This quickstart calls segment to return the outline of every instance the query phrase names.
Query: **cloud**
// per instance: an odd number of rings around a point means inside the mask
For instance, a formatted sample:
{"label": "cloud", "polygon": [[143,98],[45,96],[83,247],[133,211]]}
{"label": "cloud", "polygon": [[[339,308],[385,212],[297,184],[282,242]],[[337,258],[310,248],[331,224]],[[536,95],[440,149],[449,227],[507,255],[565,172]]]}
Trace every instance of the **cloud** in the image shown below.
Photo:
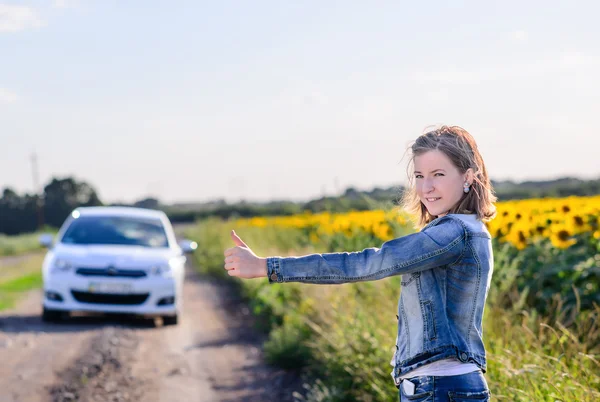
{"label": "cloud", "polygon": [[475,84],[485,81],[497,81],[509,79],[537,77],[541,75],[554,74],[571,74],[592,71],[600,66],[600,58],[577,51],[564,51],[549,58],[540,59],[501,65],[492,65],[482,66],[478,69],[466,70],[446,70],[420,71],[413,74],[413,79],[420,84]]}
{"label": "cloud", "polygon": [[526,41],[528,37],[528,33],[525,31],[521,30],[518,30],[511,32],[510,36],[514,41],[521,42]]}
{"label": "cloud", "polygon": [[593,64],[595,63],[595,59],[581,52],[575,51],[566,51],[561,54],[560,62],[561,66],[566,68],[573,67],[578,67]]}
{"label": "cloud", "polygon": [[24,6],[17,6],[0,4],[0,32],[16,32],[28,29],[41,27],[44,24],[37,14],[32,8]]}
{"label": "cloud", "polygon": [[77,2],[76,0],[54,0],[53,3],[53,7],[56,8],[70,8],[75,6]]}
{"label": "cloud", "polygon": [[18,97],[15,93],[5,89],[1,88],[0,89],[0,104],[7,104],[15,102],[18,98]]}
{"label": "cloud", "polygon": [[447,102],[450,98],[450,93],[448,89],[444,87],[443,87],[436,90],[428,91],[426,94],[427,98],[431,101],[436,102]]}

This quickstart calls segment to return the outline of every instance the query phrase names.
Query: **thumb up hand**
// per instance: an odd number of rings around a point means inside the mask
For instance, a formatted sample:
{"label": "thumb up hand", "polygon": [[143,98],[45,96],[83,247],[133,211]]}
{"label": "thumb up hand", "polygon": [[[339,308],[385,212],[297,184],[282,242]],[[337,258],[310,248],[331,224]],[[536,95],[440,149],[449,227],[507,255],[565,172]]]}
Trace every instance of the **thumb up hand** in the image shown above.
{"label": "thumb up hand", "polygon": [[262,258],[255,255],[254,253],[236,233],[232,229],[231,234],[232,240],[236,246],[225,250],[224,254],[225,258],[225,263],[224,267],[230,276],[238,277],[247,279],[267,276],[267,269],[266,258]]}
{"label": "thumb up hand", "polygon": [[235,232],[233,229],[230,234],[233,241],[236,245],[237,246],[248,248],[249,248]]}

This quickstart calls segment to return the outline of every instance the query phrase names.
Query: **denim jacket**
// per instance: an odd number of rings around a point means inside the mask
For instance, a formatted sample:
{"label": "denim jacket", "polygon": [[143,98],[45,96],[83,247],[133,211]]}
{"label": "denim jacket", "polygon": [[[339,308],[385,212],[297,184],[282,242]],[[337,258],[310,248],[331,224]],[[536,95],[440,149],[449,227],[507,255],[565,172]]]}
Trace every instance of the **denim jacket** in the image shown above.
{"label": "denim jacket", "polygon": [[445,358],[455,357],[464,362],[472,362],[486,372],[486,355],[482,337],[482,319],[493,270],[493,258],[491,237],[484,224],[473,215],[449,214],[433,220],[419,232],[385,242],[380,248],[368,248],[359,252],[313,254],[300,257],[267,257],[269,283],[298,282],[321,284],[337,284],[349,282],[377,280],[394,275],[401,275],[401,293],[398,305],[398,333],[394,358],[395,366],[392,374],[395,380],[400,376],[423,365]]}

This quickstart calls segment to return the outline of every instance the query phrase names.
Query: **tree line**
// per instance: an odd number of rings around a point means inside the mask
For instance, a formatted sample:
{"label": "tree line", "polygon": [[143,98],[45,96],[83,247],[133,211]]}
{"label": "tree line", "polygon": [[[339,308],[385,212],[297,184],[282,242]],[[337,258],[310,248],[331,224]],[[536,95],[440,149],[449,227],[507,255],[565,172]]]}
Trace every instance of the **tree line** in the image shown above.
{"label": "tree line", "polygon": [[55,177],[44,187],[42,195],[32,194],[19,195],[10,188],[5,188],[0,199],[0,233],[11,235],[38,230],[45,226],[59,227],[72,210],[80,206],[97,206],[102,204],[94,188],[87,183],[78,181],[71,177],[60,179]]}
{"label": "tree line", "polygon": [[[351,187],[339,196],[323,197],[303,202],[297,202],[284,200],[258,203],[242,201],[234,203],[218,200],[202,203],[164,205],[156,198],[145,198],[130,204],[112,204],[164,210],[173,222],[191,222],[195,220],[214,216],[222,218],[283,215],[290,215],[308,211],[314,213],[327,211],[332,212],[344,212],[350,210],[366,210],[378,208],[389,208],[398,203],[403,190],[403,186],[394,186],[387,188],[378,188],[368,191],[362,191]],[[54,178],[45,186],[41,195],[30,194],[20,195],[8,187],[4,189],[0,198],[0,233],[10,235],[36,231],[45,226],[57,228],[61,225],[72,210],[81,206],[96,206],[105,205],[100,199],[96,191],[89,183],[70,177]],[[572,195],[583,196],[600,194],[600,179],[588,180],[567,177],[545,181],[528,181],[519,183],[511,181],[493,181],[494,188],[500,201],[515,199],[551,197],[562,197]]]}

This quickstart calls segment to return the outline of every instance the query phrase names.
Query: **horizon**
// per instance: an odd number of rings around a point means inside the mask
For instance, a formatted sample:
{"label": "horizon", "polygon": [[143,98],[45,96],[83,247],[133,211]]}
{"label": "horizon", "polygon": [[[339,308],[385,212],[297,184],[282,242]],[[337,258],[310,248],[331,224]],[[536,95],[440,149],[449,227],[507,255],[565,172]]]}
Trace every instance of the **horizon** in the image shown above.
{"label": "horizon", "polygon": [[[342,196],[348,189],[353,189],[359,192],[371,192],[377,189],[382,190],[388,190],[398,187],[406,186],[406,183],[394,183],[382,186],[374,186],[369,188],[365,188],[349,185],[336,194],[318,194],[311,197],[292,199],[247,199],[227,200],[223,198],[176,200],[169,202],[165,202],[160,198],[149,196],[144,196],[130,201],[118,200],[114,200],[106,201],[102,196],[101,191],[90,182],[80,178],[74,177],[54,177],[53,179],[61,180],[71,178],[78,182],[85,182],[93,188],[103,204],[118,205],[131,205],[137,202],[149,199],[155,199],[162,205],[172,206],[183,205],[206,204],[225,201],[227,204],[244,203],[254,203],[289,202],[298,203],[307,202],[327,197],[333,198]],[[512,183],[516,185],[521,185],[525,183],[536,183],[557,181],[564,180],[574,180],[589,181],[600,180],[600,176],[596,178],[586,178],[571,176],[557,176],[557,177],[545,179],[533,179],[517,180],[507,179],[503,180],[489,179],[494,183]],[[34,195],[31,193],[21,193],[16,191],[17,195],[21,196]],[[6,189],[15,190],[7,186],[0,186],[1,193]],[[44,183],[45,186],[50,183]]]}
{"label": "horizon", "polygon": [[204,4],[185,0],[175,5],[150,0],[140,5],[106,2],[57,0],[49,3],[0,0],[0,44],[5,62],[0,64],[0,143],[6,149],[0,161],[0,187],[30,194],[54,177],[71,177],[90,183],[104,202],[133,202],[147,197],[172,202],[302,200],[339,194],[345,188],[389,187],[406,183],[403,157],[407,145],[431,125],[456,124],[465,128],[475,137],[491,176],[503,181],[550,180],[566,176],[589,180],[600,176],[596,150],[600,148],[600,138],[588,134],[593,126],[596,106],[600,103],[599,49],[600,29],[595,20],[600,4],[589,0],[574,6],[557,2],[506,2],[501,5],[466,1],[462,6],[383,3],[377,9],[356,1],[294,4],[269,1],[248,5],[230,1]]}

